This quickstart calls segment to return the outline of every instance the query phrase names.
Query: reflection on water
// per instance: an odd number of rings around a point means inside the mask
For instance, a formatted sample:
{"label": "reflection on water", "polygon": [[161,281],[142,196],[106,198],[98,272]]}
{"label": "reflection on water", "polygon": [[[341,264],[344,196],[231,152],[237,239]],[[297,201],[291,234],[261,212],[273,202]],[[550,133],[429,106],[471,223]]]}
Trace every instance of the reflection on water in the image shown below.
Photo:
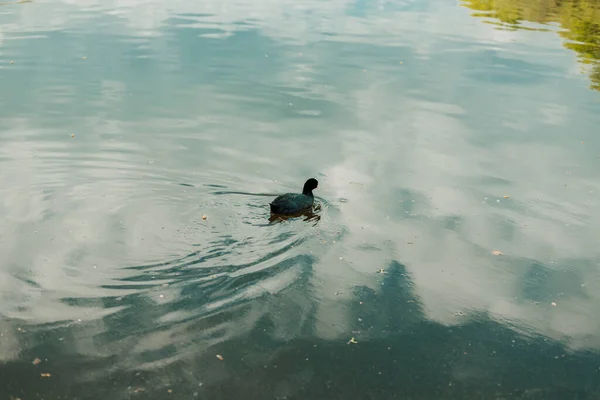
{"label": "reflection on water", "polygon": [[272,223],[280,223],[285,222],[289,220],[293,220],[297,218],[302,218],[306,222],[314,222],[315,224],[319,221],[321,217],[319,213],[321,210],[321,206],[318,202],[309,210],[289,215],[285,215],[271,214],[268,220]]}
{"label": "reflection on water", "polygon": [[589,75],[592,82],[591,88],[600,91],[600,2],[593,0],[570,0],[566,1],[546,0],[533,1],[519,0],[466,0],[463,4],[472,9],[478,11],[474,16],[488,18],[493,18],[499,20],[501,29],[524,29],[545,30],[550,28],[529,27],[525,22],[532,22],[540,24],[558,23],[562,29],[558,32],[565,40],[564,46],[577,52],[580,61]]}
{"label": "reflection on water", "polygon": [[[597,398],[600,393],[600,278],[597,239],[600,235],[599,101],[557,34],[528,30],[501,31],[472,19],[465,8],[439,0],[360,2],[345,1],[155,1],[81,2],[41,0],[0,9],[0,352],[0,398],[153,399],[212,399],[497,398],[546,399]],[[276,194],[294,191],[307,175],[320,180],[319,204],[311,214],[283,221],[270,221],[269,203]],[[594,21],[581,3],[557,5],[539,8],[545,23],[561,15],[585,15],[576,21]],[[512,21],[537,21],[521,8],[510,6]]]}
{"label": "reflection on water", "polygon": [[[182,320],[164,319],[156,326],[151,316],[169,315],[162,304],[152,306],[132,297],[123,300],[133,311],[105,319],[105,326],[112,334],[94,332],[94,324],[81,323],[73,327],[49,326],[19,333],[21,340],[32,343],[20,362],[3,369],[4,387],[24,398],[33,397],[41,391],[48,396],[70,395],[74,398],[106,398],[128,399],[133,398],[161,399],[171,395],[177,398],[264,398],[266,392],[274,398],[363,398],[356,393],[382,398],[463,398],[467,397],[537,399],[592,398],[598,392],[596,359],[589,353],[567,350],[564,345],[544,338],[522,336],[501,322],[482,314],[474,318],[456,315],[458,326],[450,327],[426,320],[422,303],[414,292],[414,285],[405,266],[393,260],[388,264],[376,290],[363,286],[354,287],[349,298],[337,305],[348,314],[348,337],[333,341],[321,339],[315,330],[317,304],[311,298],[310,267],[296,288],[289,288],[273,296],[262,296],[253,303],[239,304]],[[101,347],[116,347],[112,355],[78,355],[68,350],[73,341]],[[181,303],[167,306],[173,312],[191,311],[201,288],[192,282],[189,292],[180,294]],[[42,380],[33,387],[14,385],[41,370],[55,378]],[[28,362],[41,352],[47,357],[34,367]],[[240,323],[248,328],[241,333],[229,336]],[[312,260],[295,260],[309,266]],[[294,338],[285,337],[294,331]]]}

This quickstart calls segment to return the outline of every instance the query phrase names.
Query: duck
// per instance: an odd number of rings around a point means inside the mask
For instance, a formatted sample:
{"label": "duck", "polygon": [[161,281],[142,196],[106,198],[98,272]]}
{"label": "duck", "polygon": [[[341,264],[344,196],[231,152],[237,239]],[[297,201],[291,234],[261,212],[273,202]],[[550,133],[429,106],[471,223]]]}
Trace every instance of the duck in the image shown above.
{"label": "duck", "polygon": [[277,196],[270,204],[271,213],[281,215],[290,215],[299,213],[311,209],[314,203],[314,196],[312,192],[313,190],[318,188],[318,181],[314,178],[310,178],[305,183],[301,194],[299,193],[288,193]]}

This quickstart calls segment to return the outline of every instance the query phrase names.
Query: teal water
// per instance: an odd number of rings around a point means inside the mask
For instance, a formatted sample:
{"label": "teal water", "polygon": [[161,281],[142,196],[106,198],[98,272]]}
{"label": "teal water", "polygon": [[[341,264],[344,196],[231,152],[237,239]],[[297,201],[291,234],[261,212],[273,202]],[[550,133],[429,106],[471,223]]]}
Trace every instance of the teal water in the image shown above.
{"label": "teal water", "polygon": [[[440,0],[412,1],[140,1],[38,1],[0,5],[0,399],[596,399],[600,397],[600,136],[600,94],[591,87],[589,64],[566,45],[558,24],[534,25],[535,29],[502,30],[458,3]],[[299,191],[307,177],[318,178],[319,220],[269,223],[268,203],[277,193]]]}

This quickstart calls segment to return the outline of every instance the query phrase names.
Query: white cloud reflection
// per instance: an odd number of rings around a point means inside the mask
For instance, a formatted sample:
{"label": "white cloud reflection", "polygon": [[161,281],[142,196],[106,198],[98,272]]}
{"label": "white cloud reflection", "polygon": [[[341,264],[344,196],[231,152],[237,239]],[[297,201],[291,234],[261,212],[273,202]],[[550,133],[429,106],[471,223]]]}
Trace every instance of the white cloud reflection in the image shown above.
{"label": "white cloud reflection", "polygon": [[[285,65],[266,84],[305,90],[296,96],[309,102],[308,110],[323,117],[308,120],[286,119],[274,111],[261,121],[259,111],[231,116],[231,104],[244,96],[228,98],[209,83],[174,107],[194,105],[204,117],[192,116],[173,129],[176,118],[157,117],[144,121],[110,119],[100,111],[79,118],[82,125],[95,126],[90,135],[63,140],[66,132],[50,129],[34,118],[5,120],[0,136],[0,187],[4,188],[1,206],[0,251],[2,258],[0,315],[41,323],[75,319],[94,320],[98,334],[107,328],[100,318],[108,312],[101,304],[69,307],[61,299],[127,295],[137,290],[100,288],[139,274],[122,267],[176,258],[226,232],[238,240],[265,235],[240,217],[256,211],[249,205],[209,196],[206,189],[173,189],[175,181],[222,183],[231,189],[270,193],[277,186],[270,179],[296,184],[312,168],[323,171],[321,195],[339,207],[318,228],[328,240],[340,226],[345,230],[343,239],[320,247],[309,240],[317,260],[310,278],[315,291],[305,296],[317,299],[317,333],[324,338],[346,338],[352,322],[342,306],[355,286],[368,285],[379,291],[381,276],[374,272],[394,260],[406,265],[428,318],[450,325],[464,321],[454,313],[485,312],[528,333],[544,335],[567,342],[574,348],[600,348],[600,323],[594,316],[600,305],[600,280],[597,267],[588,267],[597,257],[595,238],[600,237],[600,210],[595,200],[600,191],[596,172],[586,171],[581,159],[591,153],[578,145],[588,138],[597,118],[576,105],[589,99],[587,90],[563,79],[558,84],[564,93],[546,84],[556,76],[540,76],[541,83],[499,85],[491,68],[479,79],[470,64],[486,58],[514,59],[536,68],[550,53],[558,75],[568,76],[572,63],[554,36],[527,32],[499,32],[483,24],[465,21],[466,11],[451,4],[432,2],[425,11],[413,11],[411,3],[381,2],[364,17],[349,16],[350,1],[305,2],[275,1],[176,1],[160,3],[149,1],[92,1],[37,2],[12,8],[4,25],[5,47],[11,34],[66,29],[96,31],[104,18],[114,35],[159,37],[187,18],[189,29],[217,29],[225,37],[236,31],[257,28],[261,34],[280,43],[304,45],[323,41],[326,31],[330,42],[406,48],[411,60],[392,70],[368,55],[361,58],[368,66],[362,78],[341,78],[342,86],[318,79],[332,47],[303,50],[303,57],[281,56]],[[257,303],[235,322],[221,322],[192,340],[193,317],[246,300],[280,293],[306,272],[297,265],[225,298],[211,299],[197,310],[165,312],[157,321],[177,324],[171,331],[146,334],[131,351],[136,353],[159,348],[178,337],[179,357],[193,345],[196,352],[247,331],[275,306]],[[529,300],[523,287],[528,261],[537,261],[552,273],[575,271],[581,287],[541,287],[558,305]],[[295,313],[277,313],[275,333],[285,340],[297,336],[310,309],[307,298],[293,299]],[[128,82],[101,77],[97,105],[110,111],[128,103]],[[81,354],[118,354],[124,348],[97,346],[92,327],[74,343]],[[146,294],[157,305],[183,296],[182,285]],[[236,264],[259,258],[243,249],[220,261]],[[324,100],[344,111],[329,117],[314,100]],[[11,346],[2,344],[0,358],[17,357]],[[273,140],[281,132],[294,132],[298,137]],[[366,252],[360,245],[367,243],[382,250]],[[207,225],[198,220],[203,212],[210,215]],[[506,253],[502,258],[490,255],[494,248]],[[32,279],[36,285],[24,284],[20,273]],[[287,255],[303,254],[304,249],[293,249]],[[342,120],[344,115],[354,116],[356,123]],[[148,87],[160,86],[160,77]],[[413,88],[404,79],[418,81]]]}

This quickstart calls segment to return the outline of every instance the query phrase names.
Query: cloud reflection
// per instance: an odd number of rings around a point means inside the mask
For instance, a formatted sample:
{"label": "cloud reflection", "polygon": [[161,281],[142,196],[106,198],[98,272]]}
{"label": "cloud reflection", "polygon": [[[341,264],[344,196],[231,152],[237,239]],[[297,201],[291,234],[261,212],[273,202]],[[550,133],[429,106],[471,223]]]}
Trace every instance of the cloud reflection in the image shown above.
{"label": "cloud reflection", "polygon": [[[114,372],[187,367],[221,347],[254,346],[247,356],[239,350],[229,350],[254,368],[271,359],[286,359],[290,350],[264,351],[259,329],[278,344],[308,339],[339,349],[352,335],[365,342],[394,337],[399,331],[420,332],[430,322],[439,333],[454,325],[468,326],[473,332],[510,328],[527,337],[549,337],[576,349],[599,350],[600,327],[593,315],[600,305],[596,247],[600,213],[594,197],[600,190],[589,146],[598,119],[587,92],[562,76],[573,63],[565,55],[546,65],[561,46],[552,39],[523,33],[517,46],[488,27],[465,23],[462,9],[435,2],[425,4],[380,2],[364,10],[351,2],[202,2],[103,2],[30,3],[8,14],[3,49],[17,50],[13,34],[67,29],[63,38],[49,34],[48,49],[37,49],[33,38],[22,44],[27,59],[58,60],[57,54],[99,54],[66,70],[38,67],[33,78],[18,71],[0,83],[24,87],[14,102],[4,100],[0,136],[1,239],[0,312],[8,339],[0,348],[3,360],[14,360],[50,339],[22,336],[16,320],[42,331],[46,323],[59,331],[73,353],[98,361],[101,372],[109,359]],[[214,196],[215,187],[256,194],[293,190],[307,176],[319,173],[325,210],[318,226],[294,223],[265,227],[266,196]],[[476,375],[472,366],[459,363],[449,376],[465,381]],[[203,377],[215,386],[230,376],[217,366]],[[29,78],[53,82],[55,90],[40,92],[25,83]],[[297,382],[309,382],[316,374],[308,367],[297,373]],[[109,26],[113,39],[100,39],[98,29]]]}

